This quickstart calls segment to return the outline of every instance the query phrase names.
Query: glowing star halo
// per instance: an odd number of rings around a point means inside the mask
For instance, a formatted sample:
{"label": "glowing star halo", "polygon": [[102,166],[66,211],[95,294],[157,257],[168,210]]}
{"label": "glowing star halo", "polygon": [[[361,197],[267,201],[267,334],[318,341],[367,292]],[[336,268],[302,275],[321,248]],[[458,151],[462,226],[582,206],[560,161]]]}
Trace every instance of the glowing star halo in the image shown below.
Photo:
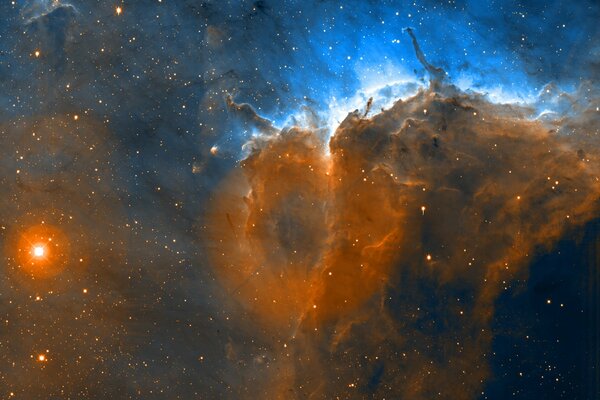
{"label": "glowing star halo", "polygon": [[19,234],[16,242],[11,250],[17,263],[19,269],[34,278],[48,278],[56,275],[63,271],[66,266],[68,261],[69,243],[65,234],[58,228],[48,224],[42,223],[22,230]]}

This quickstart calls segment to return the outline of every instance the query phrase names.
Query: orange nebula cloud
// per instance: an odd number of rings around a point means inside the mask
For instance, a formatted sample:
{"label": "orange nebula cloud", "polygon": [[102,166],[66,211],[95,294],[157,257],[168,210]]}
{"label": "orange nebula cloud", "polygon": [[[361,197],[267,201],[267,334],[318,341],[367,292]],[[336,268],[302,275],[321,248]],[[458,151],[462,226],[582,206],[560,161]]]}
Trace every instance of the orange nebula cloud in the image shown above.
{"label": "orange nebula cloud", "polygon": [[[486,357],[493,336],[489,325],[494,312],[494,302],[508,282],[526,277],[529,258],[538,246],[551,246],[563,233],[599,215],[600,169],[598,137],[585,130],[563,137],[543,123],[526,118],[528,109],[488,103],[484,98],[437,84],[369,119],[359,112],[350,113],[329,142],[330,155],[326,155],[325,145],[317,130],[292,128],[262,136],[250,143],[251,153],[217,192],[206,225],[205,240],[213,267],[227,292],[256,318],[257,323],[283,341],[293,340],[300,361],[280,362],[281,377],[270,383],[273,388],[295,388],[297,398],[348,398],[362,373],[348,368],[344,360],[361,358],[363,353],[395,366],[386,370],[383,380],[397,391],[380,388],[376,394],[423,400],[438,396],[437,390],[451,391],[444,398],[467,399],[478,393],[489,374]],[[576,125],[575,117],[559,124]]]}
{"label": "orange nebula cloud", "polygon": [[[289,141],[273,141],[267,144],[264,152],[256,153],[243,162],[243,174],[235,170],[229,181],[225,182],[219,199],[214,203],[213,218],[208,225],[207,235],[218,240],[218,244],[212,248],[212,255],[221,267],[218,271],[231,294],[242,299],[264,322],[272,326],[295,327],[300,322],[299,317],[305,310],[315,283],[315,268],[319,261],[320,251],[326,238],[325,211],[324,206],[328,187],[323,185],[328,165],[322,157],[323,144],[308,132],[290,132]],[[247,197],[250,185],[254,188]],[[269,169],[277,163],[277,170]]]}

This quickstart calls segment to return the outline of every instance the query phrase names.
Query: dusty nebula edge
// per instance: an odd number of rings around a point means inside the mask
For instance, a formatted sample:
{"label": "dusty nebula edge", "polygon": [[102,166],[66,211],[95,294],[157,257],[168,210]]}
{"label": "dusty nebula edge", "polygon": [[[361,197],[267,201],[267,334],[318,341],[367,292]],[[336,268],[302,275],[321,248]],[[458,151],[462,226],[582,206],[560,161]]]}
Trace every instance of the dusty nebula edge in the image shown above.
{"label": "dusty nebula edge", "polygon": [[498,297],[513,280],[526,280],[532,255],[541,248],[550,249],[562,235],[600,216],[600,183],[598,95],[588,83],[577,89],[587,94],[582,105],[565,93],[554,93],[553,103],[569,101],[564,113],[537,117],[535,106],[495,104],[479,93],[462,91],[445,79],[445,71],[426,62],[413,32],[409,28],[417,56],[430,75],[430,86],[373,114],[370,99],[363,109],[349,113],[329,140],[315,112],[307,111],[309,124],[277,130],[247,104],[239,105],[228,99],[231,110],[261,132],[247,145],[249,154],[216,192],[206,228],[212,263],[224,287],[260,324],[265,333],[278,344],[269,350],[272,371],[251,398],[265,392],[267,398],[349,398],[372,395],[378,398],[430,399],[434,398],[473,399],[480,395],[491,372],[488,363],[494,332],[490,325]]}

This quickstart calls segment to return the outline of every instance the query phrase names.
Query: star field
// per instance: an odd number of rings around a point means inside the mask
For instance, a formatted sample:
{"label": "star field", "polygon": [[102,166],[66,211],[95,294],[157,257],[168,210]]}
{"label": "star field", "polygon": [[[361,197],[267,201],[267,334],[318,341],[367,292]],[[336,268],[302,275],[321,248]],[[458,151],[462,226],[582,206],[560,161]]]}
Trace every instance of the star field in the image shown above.
{"label": "star field", "polygon": [[600,394],[599,297],[600,203],[600,6],[594,1],[273,1],[143,0],[139,1],[9,0],[0,3],[0,360],[0,399],[596,399]]}

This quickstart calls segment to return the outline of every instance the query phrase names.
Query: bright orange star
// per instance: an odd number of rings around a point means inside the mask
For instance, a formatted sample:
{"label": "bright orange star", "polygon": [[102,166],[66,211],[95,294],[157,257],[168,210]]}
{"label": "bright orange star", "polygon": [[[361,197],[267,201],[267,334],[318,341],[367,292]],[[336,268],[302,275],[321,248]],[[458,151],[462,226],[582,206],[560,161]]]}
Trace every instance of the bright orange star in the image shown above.
{"label": "bright orange star", "polygon": [[33,247],[33,253],[34,257],[39,258],[43,257],[45,254],[45,247],[42,245],[37,245]]}
{"label": "bright orange star", "polygon": [[68,255],[69,243],[66,236],[62,231],[55,227],[45,223],[43,224],[35,225],[20,232],[17,240],[12,246],[11,251],[14,254],[20,270],[36,278],[41,278],[54,276],[62,271],[66,266],[69,259]]}

